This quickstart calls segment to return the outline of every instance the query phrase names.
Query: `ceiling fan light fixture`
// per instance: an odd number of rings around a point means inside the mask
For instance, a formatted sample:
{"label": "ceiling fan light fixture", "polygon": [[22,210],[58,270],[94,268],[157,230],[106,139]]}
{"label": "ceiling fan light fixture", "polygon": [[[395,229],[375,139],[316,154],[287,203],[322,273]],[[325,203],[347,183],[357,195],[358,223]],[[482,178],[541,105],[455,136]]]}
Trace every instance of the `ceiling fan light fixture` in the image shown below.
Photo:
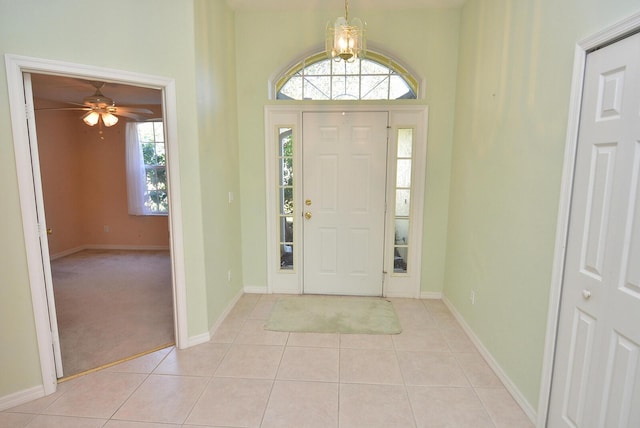
{"label": "ceiling fan light fixture", "polygon": [[102,120],[103,122],[106,127],[109,127],[114,125],[118,122],[118,118],[114,115],[110,113],[103,113],[101,114]]}
{"label": "ceiling fan light fixture", "polygon": [[98,122],[100,118],[100,114],[94,111],[91,111],[86,114],[82,118],[85,123],[90,126],[95,126]]}

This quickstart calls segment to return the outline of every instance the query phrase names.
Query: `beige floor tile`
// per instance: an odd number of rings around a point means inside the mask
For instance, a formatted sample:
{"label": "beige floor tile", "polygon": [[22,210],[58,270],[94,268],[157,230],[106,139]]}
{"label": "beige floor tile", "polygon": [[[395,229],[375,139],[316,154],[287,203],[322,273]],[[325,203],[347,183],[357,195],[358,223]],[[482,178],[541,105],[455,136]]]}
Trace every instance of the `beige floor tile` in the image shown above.
{"label": "beige floor tile", "polygon": [[261,299],[261,295],[255,294],[243,294],[239,299],[230,312],[228,318],[234,318],[238,317],[243,318],[247,318]]}
{"label": "beige floor tile", "polygon": [[344,334],[340,336],[340,348],[365,349],[385,349],[389,350],[393,349],[392,335],[378,335],[356,334]]}
{"label": "beige floor tile", "polygon": [[315,381],[338,382],[339,378],[338,372],[339,368],[339,349],[335,348],[287,347],[284,352],[276,378],[280,380]]}
{"label": "beige floor tile", "polygon": [[72,416],[109,419],[131,394],[144,380],[146,375],[142,374],[120,373],[102,371],[85,376],[67,392],[41,413],[51,415]]}
{"label": "beige floor tile", "polygon": [[439,328],[443,328],[460,327],[459,323],[454,316],[454,315],[449,312],[432,312],[431,315]]}
{"label": "beige floor tile", "polygon": [[266,300],[260,299],[257,303],[252,311],[247,318],[251,319],[255,319],[268,320],[270,316],[274,306],[276,302],[275,300]]}
{"label": "beige floor tile", "polygon": [[488,414],[472,388],[423,387],[407,387],[410,400],[418,428],[493,428],[494,426]]}
{"label": "beige floor tile", "polygon": [[425,307],[430,314],[441,313],[450,314],[450,311],[444,302],[440,299],[426,299],[422,301],[422,302]]}
{"label": "beige floor tile", "polygon": [[491,368],[479,353],[475,352],[476,353],[462,353],[454,354],[459,364],[462,368],[469,381],[473,387],[488,387],[490,388],[503,387],[502,383]]}
{"label": "beige floor tile", "polygon": [[421,300],[417,299],[407,298],[388,298],[387,300],[391,301],[396,312],[399,310],[426,310]]}
{"label": "beige floor tile", "polygon": [[340,428],[365,428],[414,427],[415,425],[406,391],[404,386],[384,385],[340,384],[340,399],[339,420]]}
{"label": "beige floor tile", "polygon": [[448,345],[452,352],[469,353],[478,352],[475,346],[461,327],[460,327],[456,326],[449,326],[445,328],[439,328]]}
{"label": "beige floor tile", "polygon": [[21,428],[26,426],[35,416],[31,414],[0,412],[0,428]]}
{"label": "beige floor tile", "polygon": [[348,383],[391,384],[402,384],[403,382],[396,354],[393,350],[363,349],[341,349],[340,354],[340,381]]}
{"label": "beige floor tile", "polygon": [[215,332],[211,340],[212,343],[233,343],[235,339],[239,333],[246,320],[244,317],[240,318],[231,318],[227,317],[220,325]]}
{"label": "beige floor tile", "polygon": [[440,330],[435,328],[429,329],[408,329],[397,335],[393,335],[392,337],[395,348],[402,351],[417,351],[440,352],[450,352],[450,349]]}
{"label": "beige floor tile", "polygon": [[276,381],[268,403],[263,422],[261,428],[301,427],[310,428],[329,428],[338,426],[338,383],[306,382]]}
{"label": "beige floor tile", "polygon": [[410,329],[416,329],[435,328],[436,324],[434,320],[421,302],[418,301],[410,305],[395,305],[394,307],[402,328],[403,330]]}
{"label": "beige floor tile", "polygon": [[180,428],[180,425],[170,424],[163,424],[142,422],[118,421],[110,420],[103,428]]}
{"label": "beige floor tile", "polygon": [[220,377],[254,378],[269,379],[274,379],[283,353],[283,347],[279,346],[237,345],[232,345],[216,371],[215,376]]}
{"label": "beige floor tile", "polygon": [[338,348],[340,345],[340,335],[333,333],[317,333],[295,332],[289,333],[289,338],[287,342],[287,346],[310,347]]}
{"label": "beige floor tile", "polygon": [[259,427],[274,382],[270,380],[214,378],[209,384],[187,419],[186,424],[218,426],[249,427]]}
{"label": "beige floor tile", "polygon": [[200,377],[157,375],[150,375],[147,379],[122,406],[112,419],[121,420],[181,424],[186,418],[207,384],[208,379]]}
{"label": "beige floor tile", "polygon": [[287,341],[289,333],[266,330],[264,328],[265,320],[248,319],[245,323],[233,343],[238,344],[263,345],[285,345]]}
{"label": "beige floor tile", "polygon": [[224,344],[205,343],[184,350],[174,349],[157,368],[154,372],[156,374],[168,374],[190,376],[212,376],[228,350],[230,345]]}
{"label": "beige floor tile", "polygon": [[10,412],[27,413],[37,414],[40,413],[58,399],[65,393],[72,389],[85,378],[82,377],[63,382],[58,384],[56,392],[50,395],[34,400],[13,408],[9,410]]}
{"label": "beige floor tile", "polygon": [[446,353],[408,352],[398,351],[397,355],[404,380],[406,385],[429,386],[469,386],[469,383],[453,355]]}
{"label": "beige floor tile", "polygon": [[132,360],[110,367],[105,371],[111,371],[125,373],[151,373],[175,347],[172,346]]}
{"label": "beige floor tile", "polygon": [[476,388],[476,392],[484,406],[487,410],[497,428],[533,428],[533,424],[505,388]]}
{"label": "beige floor tile", "polygon": [[106,420],[101,419],[78,417],[47,415],[38,415],[30,423],[26,425],[26,428],[100,428],[105,424]]}

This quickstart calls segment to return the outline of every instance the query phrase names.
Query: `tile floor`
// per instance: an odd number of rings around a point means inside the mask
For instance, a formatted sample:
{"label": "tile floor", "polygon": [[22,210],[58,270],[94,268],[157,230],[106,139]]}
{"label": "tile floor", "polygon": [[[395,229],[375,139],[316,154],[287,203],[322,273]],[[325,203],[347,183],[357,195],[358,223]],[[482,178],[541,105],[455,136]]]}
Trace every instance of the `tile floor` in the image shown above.
{"label": "tile floor", "polygon": [[503,427],[513,428],[533,426],[477,351],[443,303],[436,300],[391,299],[402,324],[404,332],[395,336],[288,333],[265,331],[262,326],[277,298],[272,295],[243,295],[210,342],[182,351],[170,348],[61,384],[55,394],[0,413],[0,427],[129,428],[212,427],[341,427],[443,427],[462,428]]}

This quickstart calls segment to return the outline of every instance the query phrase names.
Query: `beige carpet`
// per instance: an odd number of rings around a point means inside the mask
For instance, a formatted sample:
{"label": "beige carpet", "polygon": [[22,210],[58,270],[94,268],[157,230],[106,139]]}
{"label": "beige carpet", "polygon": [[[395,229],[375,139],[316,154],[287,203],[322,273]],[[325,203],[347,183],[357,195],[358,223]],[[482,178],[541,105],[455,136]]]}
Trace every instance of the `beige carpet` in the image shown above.
{"label": "beige carpet", "polygon": [[381,298],[331,296],[297,296],[293,297],[285,297],[278,299],[265,326],[267,330],[297,332],[335,333],[350,334],[399,334],[402,330],[398,319],[391,302]]}
{"label": "beige carpet", "polygon": [[174,341],[171,270],[169,251],[114,251],[86,250],[51,262],[63,367],[65,377],[105,365],[156,348]]}

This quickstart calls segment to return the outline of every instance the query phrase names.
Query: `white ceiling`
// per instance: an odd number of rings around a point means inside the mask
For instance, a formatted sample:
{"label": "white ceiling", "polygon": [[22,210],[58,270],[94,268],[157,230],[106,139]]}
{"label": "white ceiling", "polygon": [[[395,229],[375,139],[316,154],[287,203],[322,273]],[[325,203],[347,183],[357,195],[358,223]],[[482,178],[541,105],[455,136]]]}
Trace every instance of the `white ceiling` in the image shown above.
{"label": "white ceiling", "polygon": [[[234,10],[303,10],[310,11],[318,9],[336,8],[339,12],[344,9],[344,0],[227,0],[227,4]],[[382,10],[415,9],[450,7],[457,7],[463,5],[466,0],[349,0],[349,10],[361,15],[367,10]]]}

